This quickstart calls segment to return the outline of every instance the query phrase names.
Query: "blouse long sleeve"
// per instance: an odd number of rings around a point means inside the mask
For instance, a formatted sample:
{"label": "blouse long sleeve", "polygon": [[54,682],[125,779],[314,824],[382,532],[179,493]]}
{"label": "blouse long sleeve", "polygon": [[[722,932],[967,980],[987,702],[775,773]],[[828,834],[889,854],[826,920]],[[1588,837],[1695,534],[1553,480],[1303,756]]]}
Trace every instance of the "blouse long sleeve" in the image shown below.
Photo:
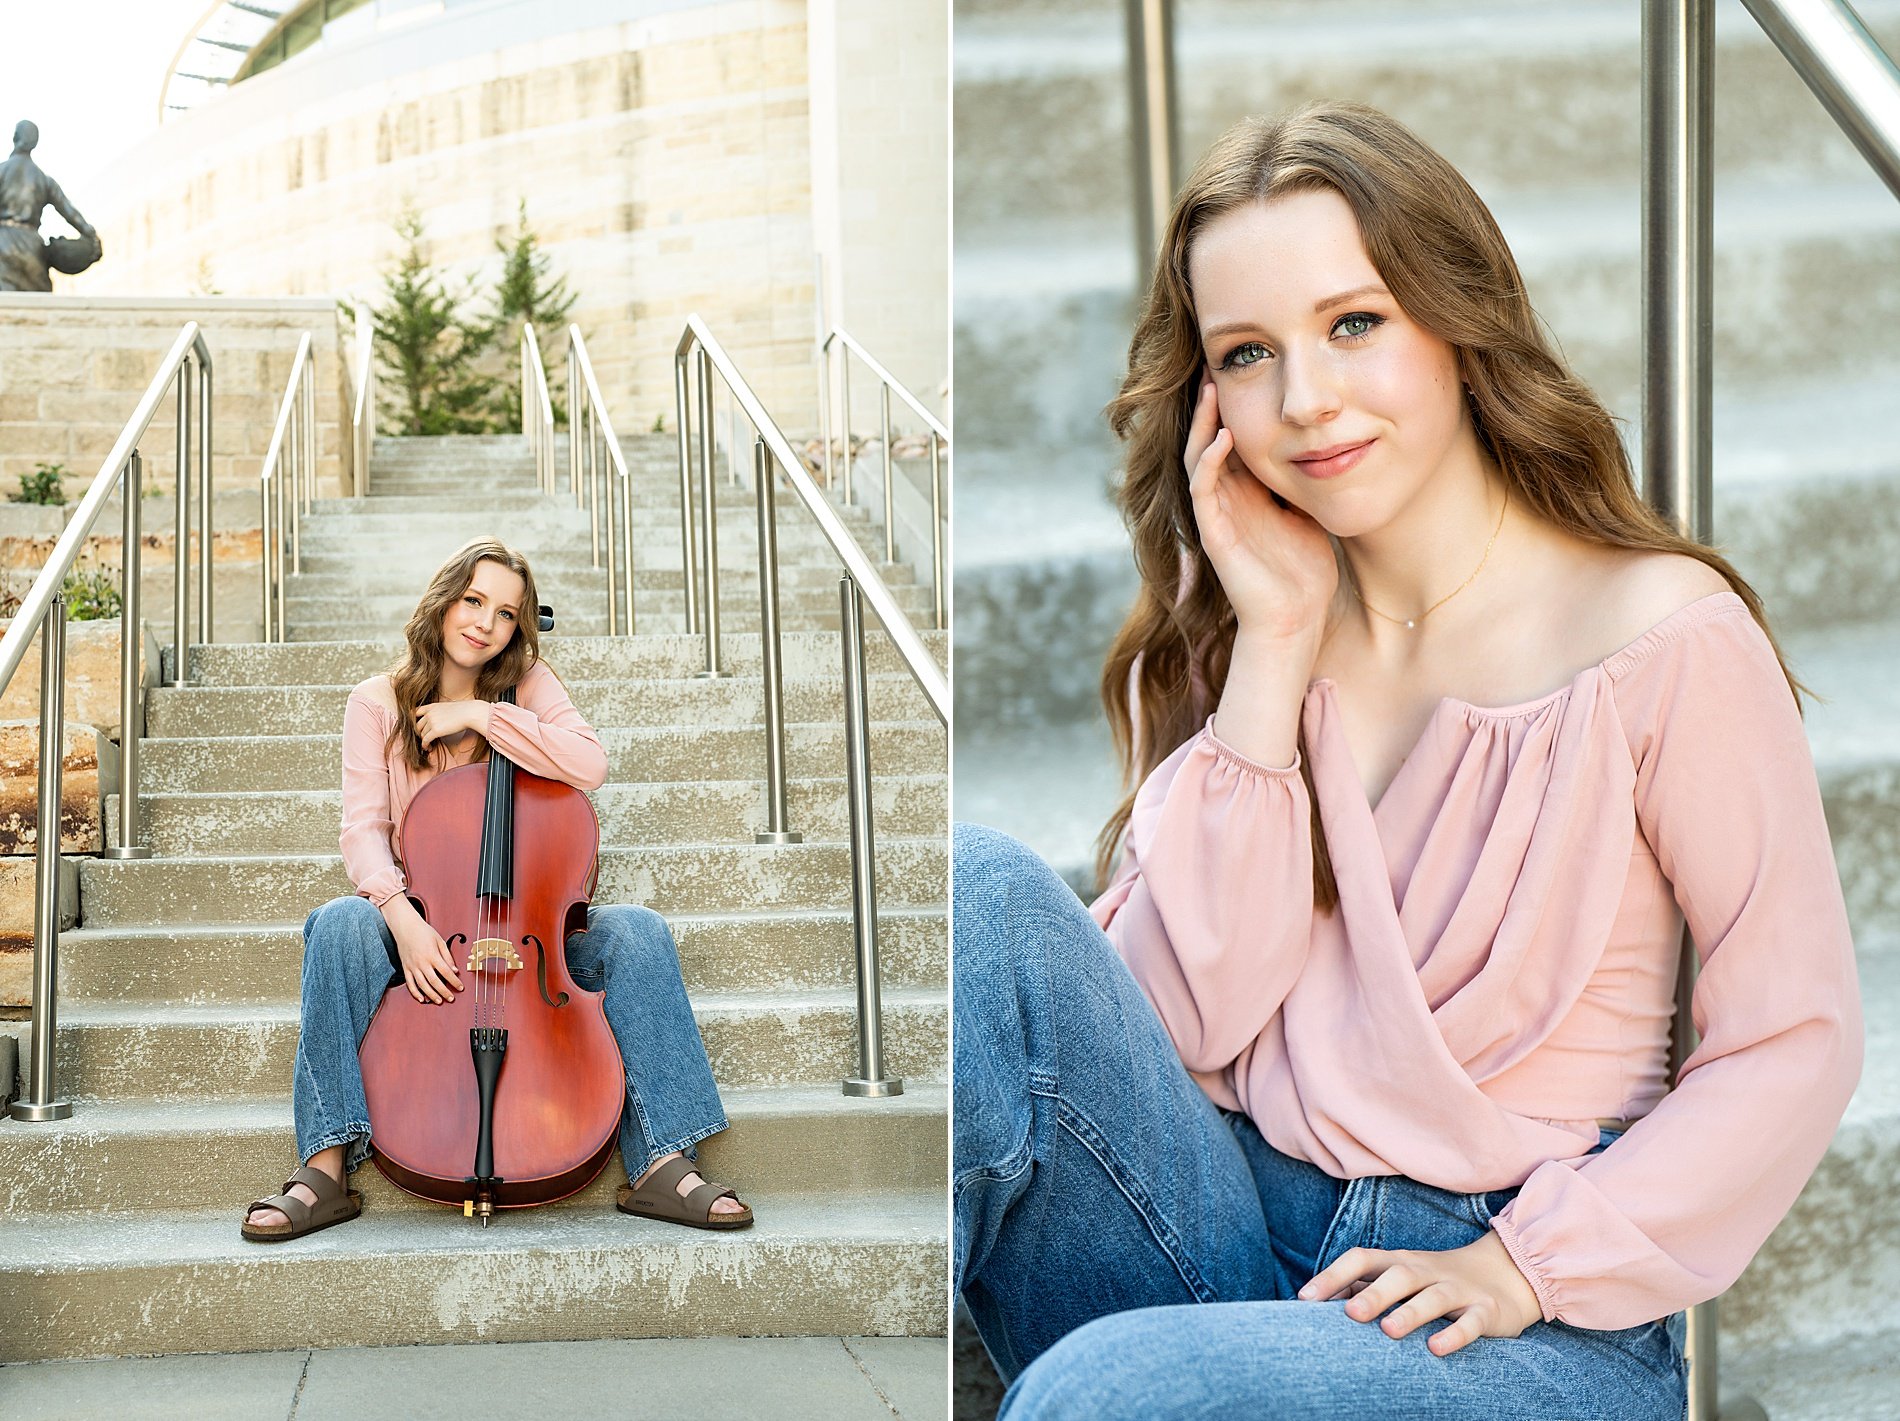
{"label": "blouse long sleeve", "polygon": [[1651,657],[1628,672],[1615,694],[1636,767],[1635,813],[1693,936],[1700,964],[1690,1011],[1701,1041],[1664,1100],[1598,1155],[1539,1165],[1491,1223],[1540,1299],[1544,1319],[1595,1329],[1620,1329],[1660,1318],[1717,1295],[1733,1283],[1792,1205],[1823,1157],[1860,1077],[1864,1039],[1854,947],[1811,754],[1788,686],[1768,639],[1742,605],[1665,657]]}
{"label": "blouse long sleeve", "polygon": [[1298,976],[1308,949],[1313,911],[1310,801],[1297,756],[1289,768],[1264,767],[1247,759],[1214,736],[1210,723],[1154,769],[1143,784],[1132,807],[1123,859],[1115,878],[1090,909],[1150,1000],[1188,1070],[1202,1076],[1221,1071],[1261,1034]]}
{"label": "blouse long sleeve", "polygon": [[559,780],[586,791],[599,788],[607,776],[607,756],[598,735],[573,705],[558,677],[540,661],[520,681],[517,704],[493,703],[487,735],[490,745],[523,769],[546,778]]}
{"label": "blouse long sleeve", "polygon": [[345,869],[356,890],[378,907],[406,889],[406,882],[392,852],[391,786],[385,750],[391,722],[385,710],[362,685],[350,694],[345,711],[342,745],[342,822],[340,843]]}

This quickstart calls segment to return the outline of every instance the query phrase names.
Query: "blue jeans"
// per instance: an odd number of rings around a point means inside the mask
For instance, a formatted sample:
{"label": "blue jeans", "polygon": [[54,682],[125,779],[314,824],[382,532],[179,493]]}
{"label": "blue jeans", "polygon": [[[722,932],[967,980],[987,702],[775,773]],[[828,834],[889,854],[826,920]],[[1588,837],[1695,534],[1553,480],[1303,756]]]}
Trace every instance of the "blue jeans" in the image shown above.
{"label": "blue jeans", "polygon": [[1279,1421],[1485,1421],[1551,1418],[1680,1421],[1686,1410],[1685,1314],[1613,1332],[1538,1321],[1516,1338],[1481,1337],[1443,1358],[1425,1344],[1453,1320],[1442,1316],[1397,1339],[1344,1313],[1345,1301],[1301,1302],[1296,1290],[1350,1248],[1449,1250],[1477,1242],[1517,1188],[1458,1195],[1396,1174],[1343,1181],[1273,1148],[1245,1116],[1218,1109],[1187,1074],[1146,997],[1074,893],[1025,847],[996,832],[962,824],[955,831],[953,1278],[1008,1389],[1001,1418],[1269,1418]]}
{"label": "blue jeans", "polygon": [[[659,913],[637,905],[600,905],[587,909],[587,928],[566,938],[565,959],[578,987],[604,993],[605,1014],[622,1054],[628,1096],[618,1133],[622,1161],[632,1179],[663,1155],[682,1150],[696,1157],[696,1142],[728,1127],[709,1063],[686,992],[671,931]],[[292,1099],[300,1159],[306,1162],[321,1149],[344,1144],[346,1169],[355,1170],[370,1155],[372,1135],[357,1049],[387,988],[402,981],[396,946],[382,915],[365,897],[336,897],[311,913],[304,926],[301,1033],[296,1058]]]}

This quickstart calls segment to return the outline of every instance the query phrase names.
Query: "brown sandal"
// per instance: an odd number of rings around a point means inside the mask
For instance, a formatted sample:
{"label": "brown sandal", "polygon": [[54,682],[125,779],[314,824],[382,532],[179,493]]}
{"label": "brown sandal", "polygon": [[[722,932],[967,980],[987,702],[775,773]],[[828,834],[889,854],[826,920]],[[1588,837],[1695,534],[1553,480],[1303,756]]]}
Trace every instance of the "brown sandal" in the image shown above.
{"label": "brown sandal", "polygon": [[[284,1184],[282,1193],[257,1200],[248,1205],[241,1229],[244,1238],[261,1242],[279,1241],[303,1236],[357,1217],[361,1211],[361,1196],[357,1191],[349,1190],[323,1171],[303,1165]],[[254,1212],[263,1208],[275,1209],[285,1213],[289,1222],[267,1226],[253,1225],[250,1221]],[[291,1185],[303,1183],[316,1195],[317,1203],[312,1205],[289,1193]]]}
{"label": "brown sandal", "polygon": [[742,1213],[713,1214],[712,1206],[717,1199],[727,1197],[740,1202],[733,1188],[708,1181],[700,1183],[683,1196],[676,1189],[680,1180],[697,1169],[694,1162],[681,1155],[661,1165],[637,1188],[630,1183],[620,1186],[616,1198],[616,1208],[623,1213],[708,1229],[724,1230],[748,1227],[754,1222],[751,1210],[742,1204]]}

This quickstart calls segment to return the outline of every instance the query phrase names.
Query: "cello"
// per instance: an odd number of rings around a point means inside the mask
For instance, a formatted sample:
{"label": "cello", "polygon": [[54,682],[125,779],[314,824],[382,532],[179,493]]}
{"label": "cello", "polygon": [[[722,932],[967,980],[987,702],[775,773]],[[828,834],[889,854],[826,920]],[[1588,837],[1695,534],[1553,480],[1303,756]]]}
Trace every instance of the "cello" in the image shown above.
{"label": "cello", "polygon": [[[442,1004],[418,1003],[396,978],[376,1010],[359,1050],[377,1168],[398,1187],[419,1198],[461,1207],[487,1227],[495,1209],[550,1203],[582,1190],[600,1172],[613,1148],[625,1097],[623,1059],[605,1016],[602,993],[583,990],[568,975],[564,947],[568,934],[583,929],[598,873],[599,821],[585,794],[570,785],[523,771],[491,746],[487,764],[459,766],[435,776],[418,791],[405,817],[402,836],[409,895],[463,970],[464,988]],[[552,613],[542,607],[542,630],[551,629]],[[515,704],[512,686],[498,699]]]}

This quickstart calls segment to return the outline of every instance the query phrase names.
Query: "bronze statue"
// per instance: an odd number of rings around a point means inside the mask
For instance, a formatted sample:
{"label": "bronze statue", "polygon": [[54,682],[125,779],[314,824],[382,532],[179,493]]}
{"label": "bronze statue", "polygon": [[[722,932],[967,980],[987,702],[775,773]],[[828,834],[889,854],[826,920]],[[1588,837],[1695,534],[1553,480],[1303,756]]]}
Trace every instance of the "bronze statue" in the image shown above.
{"label": "bronze statue", "polygon": [[[51,291],[50,270],[75,275],[97,262],[103,253],[98,234],[66,197],[59,185],[39,168],[30,155],[40,139],[36,124],[22,119],[15,127],[11,157],[0,163],[0,291]],[[79,233],[80,237],[42,239],[39,233],[40,214],[48,204]]]}

